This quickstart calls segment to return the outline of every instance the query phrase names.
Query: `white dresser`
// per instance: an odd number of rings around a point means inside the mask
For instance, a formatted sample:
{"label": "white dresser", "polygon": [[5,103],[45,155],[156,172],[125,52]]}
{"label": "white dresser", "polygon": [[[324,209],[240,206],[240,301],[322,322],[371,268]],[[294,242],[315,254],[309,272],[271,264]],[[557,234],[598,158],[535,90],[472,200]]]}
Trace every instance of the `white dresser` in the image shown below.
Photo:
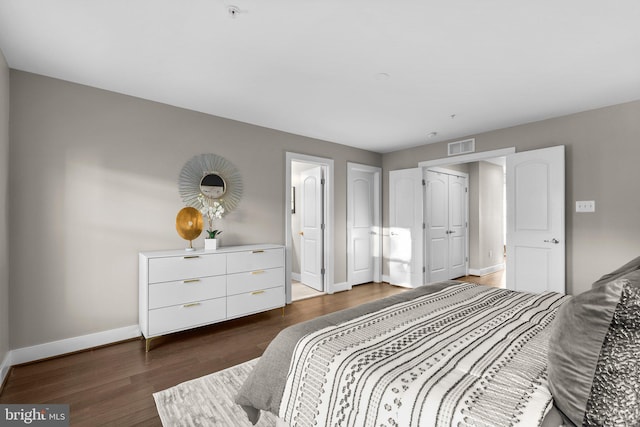
{"label": "white dresser", "polygon": [[182,250],[143,252],[139,253],[139,321],[142,333],[147,340],[147,351],[149,347],[149,340],[154,337],[285,306],[284,246],[263,244],[258,245],[226,247],[213,251],[197,251],[189,252]]}

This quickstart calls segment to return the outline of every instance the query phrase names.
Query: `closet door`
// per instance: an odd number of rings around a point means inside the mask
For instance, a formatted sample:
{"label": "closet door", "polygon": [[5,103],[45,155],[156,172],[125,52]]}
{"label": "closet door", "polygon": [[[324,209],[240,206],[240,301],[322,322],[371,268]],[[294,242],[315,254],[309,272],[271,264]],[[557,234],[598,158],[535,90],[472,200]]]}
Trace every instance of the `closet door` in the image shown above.
{"label": "closet door", "polygon": [[422,175],[420,168],[389,171],[389,279],[391,284],[409,287],[416,287],[424,284],[423,253],[423,232],[422,228],[423,220],[423,198]]}
{"label": "closet door", "polygon": [[449,246],[448,242],[449,236],[448,230],[449,218],[449,190],[448,175],[431,171],[426,171],[426,208],[425,206],[426,217],[428,264],[429,282],[445,280],[449,279]]}
{"label": "closet door", "polygon": [[449,209],[448,215],[449,221],[449,278],[456,278],[466,275],[467,271],[467,262],[466,258],[467,244],[467,178],[461,176],[449,175],[449,201],[448,205]]}
{"label": "closet door", "polygon": [[348,282],[350,286],[375,281],[380,281],[380,216],[380,190],[381,168],[348,163],[347,178],[347,239],[348,243],[347,254],[347,272]]}
{"label": "closet door", "polygon": [[468,180],[466,176],[451,175],[447,173],[428,170],[425,173],[426,188],[425,209],[425,220],[428,282],[433,282],[455,278],[466,275],[467,271],[467,248],[468,242],[467,229],[468,225],[467,220]]}

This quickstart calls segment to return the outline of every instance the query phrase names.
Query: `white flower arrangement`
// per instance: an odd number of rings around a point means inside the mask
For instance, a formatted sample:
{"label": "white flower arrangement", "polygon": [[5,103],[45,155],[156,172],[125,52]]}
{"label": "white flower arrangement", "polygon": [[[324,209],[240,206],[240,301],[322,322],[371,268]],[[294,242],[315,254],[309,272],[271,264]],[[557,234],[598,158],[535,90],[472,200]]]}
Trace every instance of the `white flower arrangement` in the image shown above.
{"label": "white flower arrangement", "polygon": [[223,206],[219,201],[208,198],[201,194],[198,197],[199,202],[201,203],[202,207],[200,211],[203,215],[207,217],[209,228],[206,230],[208,234],[210,239],[214,239],[223,232],[219,230],[213,229],[213,223],[214,219],[221,219],[226,211]]}

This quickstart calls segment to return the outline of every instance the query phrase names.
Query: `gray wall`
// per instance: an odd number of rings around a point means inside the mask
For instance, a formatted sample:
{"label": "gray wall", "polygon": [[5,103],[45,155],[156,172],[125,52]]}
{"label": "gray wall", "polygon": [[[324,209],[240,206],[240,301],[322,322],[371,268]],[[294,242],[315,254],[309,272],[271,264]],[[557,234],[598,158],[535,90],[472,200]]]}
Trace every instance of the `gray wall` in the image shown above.
{"label": "gray wall", "polygon": [[[182,206],[177,190],[177,176],[184,163],[195,154],[216,153],[234,163],[243,175],[246,193],[238,209],[220,222],[224,245],[264,242],[284,243],[285,152],[290,151],[335,159],[335,282],[346,281],[346,162],[383,165],[384,221],[388,210],[388,170],[415,167],[419,161],[446,157],[446,143],[433,144],[383,155],[254,126],[23,72],[11,70],[11,102],[9,198],[0,217],[0,263],[7,264],[7,205],[10,221],[9,322],[0,321],[0,356],[7,343],[6,323],[10,324],[9,348],[18,348],[115,328],[137,323],[137,251],[183,247],[185,243],[174,232],[175,215]],[[475,135],[477,152],[514,146],[521,151],[563,144],[567,147],[567,274],[569,293],[584,292],[597,277],[640,254],[640,199],[637,194],[640,171],[637,164],[640,154],[640,101]],[[4,60],[0,69],[0,164],[0,198],[7,189],[7,68]],[[0,270],[0,312],[6,318],[7,267]],[[595,214],[575,214],[574,200],[597,200]]]}
{"label": "gray wall", "polygon": [[9,350],[9,285],[8,234],[8,205],[7,200],[9,173],[9,132],[10,72],[2,52],[0,50],[0,364],[4,360]]}
{"label": "gray wall", "polygon": [[482,269],[495,266],[502,263],[504,250],[503,237],[503,201],[504,171],[502,167],[488,162],[477,162],[479,173],[478,187],[479,195],[478,219],[477,250],[478,258],[474,261],[474,265],[470,268]]}
{"label": "gray wall", "polygon": [[[138,251],[185,247],[175,230],[175,216],[183,206],[177,191],[178,174],[185,162],[198,153],[216,153],[236,165],[243,177],[245,192],[238,209],[215,224],[224,231],[221,244],[284,243],[285,154],[289,151],[335,159],[335,282],[346,282],[346,165],[348,161],[381,166],[382,155],[259,127],[11,69],[11,91],[10,214],[12,229],[10,234],[11,348],[18,348],[120,327],[137,324],[137,255]],[[203,246],[202,237],[195,243]]]}
{"label": "gray wall", "polygon": [[[640,101],[633,102],[470,136],[476,138],[476,152],[516,146],[517,152],[560,145],[566,146],[566,202],[567,282],[568,292],[574,294],[585,292],[596,279],[640,254],[640,199],[638,195],[640,147]],[[383,194],[384,212],[388,212],[388,171],[416,166],[419,161],[448,157],[446,141],[391,153],[383,155]],[[596,213],[575,213],[575,200],[596,200]],[[389,271],[385,264],[385,275]]]}
{"label": "gray wall", "polygon": [[502,167],[485,161],[469,163],[469,269],[479,270],[503,263],[503,177],[504,173]]}

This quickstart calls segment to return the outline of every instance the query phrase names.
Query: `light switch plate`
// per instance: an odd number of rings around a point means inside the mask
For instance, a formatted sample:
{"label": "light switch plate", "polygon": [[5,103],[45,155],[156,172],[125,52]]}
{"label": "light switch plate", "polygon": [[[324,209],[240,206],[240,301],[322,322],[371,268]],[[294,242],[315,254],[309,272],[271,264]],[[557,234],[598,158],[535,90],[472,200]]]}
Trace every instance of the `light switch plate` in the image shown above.
{"label": "light switch plate", "polygon": [[576,212],[595,212],[595,201],[576,201]]}

